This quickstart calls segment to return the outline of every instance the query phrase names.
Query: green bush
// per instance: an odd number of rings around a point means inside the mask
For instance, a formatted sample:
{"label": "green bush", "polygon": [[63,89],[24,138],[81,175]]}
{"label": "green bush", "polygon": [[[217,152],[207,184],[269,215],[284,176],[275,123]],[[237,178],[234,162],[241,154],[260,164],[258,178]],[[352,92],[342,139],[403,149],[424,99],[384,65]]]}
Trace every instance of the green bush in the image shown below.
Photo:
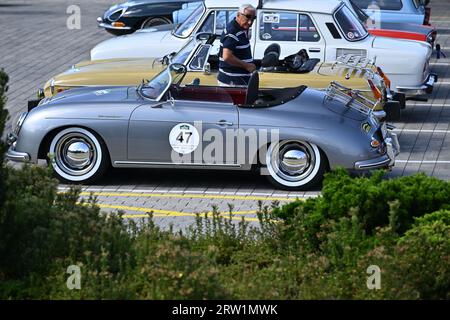
{"label": "green bush", "polygon": [[[0,69],[0,138],[3,133],[6,120],[8,114],[5,109],[6,99],[5,93],[7,92],[8,88],[7,83],[8,85],[8,77],[6,73],[4,73],[3,69]],[[1,139],[0,140],[0,208],[4,200],[4,192],[5,188],[4,183],[4,175],[5,173],[3,169],[4,153],[6,149],[5,145]]]}
{"label": "green bush", "polygon": [[402,234],[410,228],[415,218],[442,209],[450,209],[450,183],[420,174],[395,179],[383,180],[383,171],[376,172],[369,178],[362,177],[354,179],[342,168],[326,175],[321,197],[304,202],[300,201],[295,202],[274,211],[276,216],[286,221],[292,229],[286,235],[291,239],[298,237],[300,245],[311,250],[317,250],[327,238],[332,229],[350,223],[356,224],[353,229],[357,234],[353,234],[358,242],[361,236],[372,235],[377,228],[389,226],[394,233]]}

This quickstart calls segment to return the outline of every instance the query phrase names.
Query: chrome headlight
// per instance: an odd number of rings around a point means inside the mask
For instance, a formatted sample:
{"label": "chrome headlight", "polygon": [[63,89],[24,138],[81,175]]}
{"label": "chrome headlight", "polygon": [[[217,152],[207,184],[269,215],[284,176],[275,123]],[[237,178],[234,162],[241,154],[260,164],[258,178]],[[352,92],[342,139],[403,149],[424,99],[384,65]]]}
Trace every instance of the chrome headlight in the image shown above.
{"label": "chrome headlight", "polygon": [[111,21],[116,21],[124,14],[127,9],[128,8],[124,7],[112,12],[112,13],[109,14],[108,19]]}
{"label": "chrome headlight", "polygon": [[29,112],[23,112],[18,118],[17,122],[16,123],[13,131],[16,136],[18,136],[18,135],[26,117],[28,113]]}

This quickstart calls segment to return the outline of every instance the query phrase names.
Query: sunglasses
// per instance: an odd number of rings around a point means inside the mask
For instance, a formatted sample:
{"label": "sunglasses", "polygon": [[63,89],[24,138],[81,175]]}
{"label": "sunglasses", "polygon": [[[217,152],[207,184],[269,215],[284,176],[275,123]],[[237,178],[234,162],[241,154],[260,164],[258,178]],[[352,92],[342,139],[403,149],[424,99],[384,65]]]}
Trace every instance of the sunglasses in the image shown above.
{"label": "sunglasses", "polygon": [[247,20],[252,21],[254,21],[256,18],[256,16],[251,15],[247,15],[240,13],[240,15],[245,16]]}

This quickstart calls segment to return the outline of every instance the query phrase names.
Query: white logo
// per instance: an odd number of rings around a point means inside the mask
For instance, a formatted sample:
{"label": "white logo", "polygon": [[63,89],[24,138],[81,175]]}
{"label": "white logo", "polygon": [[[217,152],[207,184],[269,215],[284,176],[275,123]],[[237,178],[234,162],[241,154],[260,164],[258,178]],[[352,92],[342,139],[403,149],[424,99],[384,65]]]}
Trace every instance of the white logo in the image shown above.
{"label": "white logo", "polygon": [[379,266],[375,265],[372,265],[367,268],[366,272],[370,275],[367,279],[367,288],[370,290],[378,289],[377,290],[381,289],[381,270]]}
{"label": "white logo", "polygon": [[68,267],[66,272],[71,275],[70,276],[67,280],[66,285],[69,290],[73,290],[75,289],[80,290],[81,288],[81,271],[79,266],[75,265],[72,265]]}
{"label": "white logo", "polygon": [[81,10],[79,6],[75,5],[71,5],[67,8],[66,13],[70,15],[67,20],[66,24],[68,29],[71,30],[77,30],[81,29]]}
{"label": "white logo", "polygon": [[180,154],[188,154],[193,152],[198,146],[200,142],[200,136],[196,128],[192,125],[186,123],[182,123],[173,127],[169,135],[169,140],[170,144],[174,151]]}
{"label": "white logo", "polygon": [[95,90],[95,95],[99,96],[108,94],[110,91],[108,90],[97,90],[96,92]]}

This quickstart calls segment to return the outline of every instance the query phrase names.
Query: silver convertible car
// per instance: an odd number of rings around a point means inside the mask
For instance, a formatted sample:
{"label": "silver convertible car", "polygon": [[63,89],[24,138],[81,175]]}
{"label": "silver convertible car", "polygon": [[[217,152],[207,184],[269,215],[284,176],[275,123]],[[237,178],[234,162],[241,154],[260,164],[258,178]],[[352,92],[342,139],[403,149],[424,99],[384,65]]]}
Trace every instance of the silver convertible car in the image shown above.
{"label": "silver convertible car", "polygon": [[288,190],[307,189],[319,182],[326,170],[338,166],[359,170],[393,167],[399,148],[397,137],[387,127],[385,123],[380,123],[369,108],[350,95],[337,83],[332,83],[326,91],[313,90],[304,86],[282,89],[259,89],[258,72],[253,73],[248,87],[203,86],[196,81],[186,85],[181,84],[187,70],[186,65],[172,63],[150,81],[145,81],[137,87],[89,87],[70,90],[45,99],[36,107],[21,115],[7,139],[10,146],[7,155],[8,160],[34,162],[41,158],[50,160],[56,174],[61,180],[73,183],[89,183],[103,175],[109,166],[128,168],[178,168],[251,170],[257,168],[276,186]]}

